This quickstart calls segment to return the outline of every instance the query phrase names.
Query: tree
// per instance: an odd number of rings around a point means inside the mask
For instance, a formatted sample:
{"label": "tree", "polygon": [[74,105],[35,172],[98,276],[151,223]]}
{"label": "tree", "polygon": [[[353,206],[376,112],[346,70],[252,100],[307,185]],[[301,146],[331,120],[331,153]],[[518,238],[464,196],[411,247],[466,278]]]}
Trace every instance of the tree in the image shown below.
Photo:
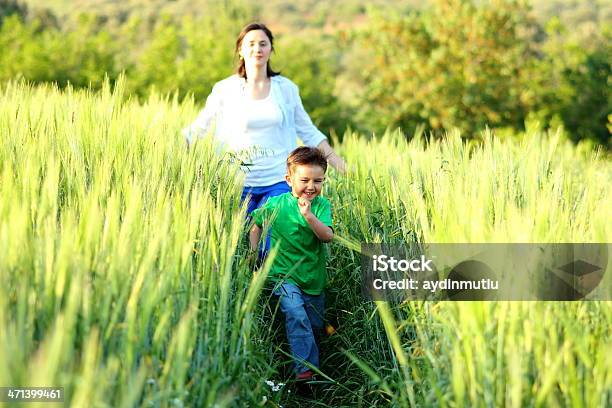
{"label": "tree", "polygon": [[26,5],[20,3],[16,0],[0,0],[0,26],[2,25],[2,21],[7,17],[15,14],[21,18],[23,21],[27,15],[28,10]]}
{"label": "tree", "polygon": [[603,29],[595,37],[607,39],[589,47],[584,47],[580,38],[571,37],[565,27],[558,18],[553,18],[546,26],[546,38],[541,47],[541,57],[538,61],[532,80],[533,87],[540,97],[535,110],[535,115],[543,124],[560,121],[568,132],[570,138],[575,141],[587,138],[612,148],[610,133],[607,127],[609,115],[612,111],[612,95],[609,91],[612,72],[610,57],[612,50],[612,33]]}
{"label": "tree", "polygon": [[487,126],[520,126],[526,114],[533,106],[535,97],[526,87],[534,50],[529,46],[534,24],[528,16],[528,8],[523,2],[495,0],[480,6],[469,0],[435,0],[431,9],[405,16],[384,16],[370,9],[370,24],[356,36],[358,45],[364,48],[359,58],[348,63],[350,72],[364,89],[353,96],[351,103],[359,113],[359,117],[372,128],[381,130],[389,126],[413,129],[420,124],[426,124],[430,130],[458,127],[470,134]]}
{"label": "tree", "polygon": [[338,47],[334,39],[321,34],[317,35],[309,34],[304,36],[296,35],[286,35],[280,38],[275,47],[278,51],[272,58],[273,68],[279,70],[299,86],[302,101],[313,122],[325,133],[335,133],[340,139],[349,122],[346,110],[340,103],[335,93],[336,81],[338,74],[339,58]]}
{"label": "tree", "polygon": [[177,87],[177,66],[182,50],[181,41],[177,27],[168,19],[162,19],[155,27],[151,40],[144,49],[140,55],[138,60],[130,77],[131,88],[137,93],[141,95],[145,94],[153,86],[158,90],[166,92],[174,91]]}

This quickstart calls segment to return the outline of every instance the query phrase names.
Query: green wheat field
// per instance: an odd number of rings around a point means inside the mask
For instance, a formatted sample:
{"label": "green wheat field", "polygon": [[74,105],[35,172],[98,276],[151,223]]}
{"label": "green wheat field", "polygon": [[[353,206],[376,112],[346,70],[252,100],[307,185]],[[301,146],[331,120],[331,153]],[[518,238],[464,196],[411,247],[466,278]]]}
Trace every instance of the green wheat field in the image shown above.
{"label": "green wheat field", "polygon": [[[279,317],[269,307],[264,283],[269,263],[254,275],[246,256],[245,209],[240,205],[241,178],[234,164],[204,141],[188,151],[179,130],[193,119],[200,105],[155,95],[142,104],[124,96],[121,80],[113,90],[108,85],[100,92],[64,90],[13,82],[3,86],[0,100],[0,386],[64,386],[66,407],[312,406],[380,407],[607,407],[612,402],[612,309],[610,301],[558,302],[408,302],[398,306],[362,298],[359,248],[361,242],[609,242],[612,235],[612,164],[606,153],[568,142],[561,132],[528,128],[520,138],[497,137],[487,132],[467,143],[451,131],[444,140],[428,142],[420,134],[408,139],[396,131],[374,138],[348,132],[336,148],[354,169],[346,176],[330,171],[324,193],[333,204],[336,239],[330,246],[327,316],[337,331],[323,340],[321,369],[313,398],[296,396],[291,383],[290,361]],[[56,405],[24,403],[27,407]]]}

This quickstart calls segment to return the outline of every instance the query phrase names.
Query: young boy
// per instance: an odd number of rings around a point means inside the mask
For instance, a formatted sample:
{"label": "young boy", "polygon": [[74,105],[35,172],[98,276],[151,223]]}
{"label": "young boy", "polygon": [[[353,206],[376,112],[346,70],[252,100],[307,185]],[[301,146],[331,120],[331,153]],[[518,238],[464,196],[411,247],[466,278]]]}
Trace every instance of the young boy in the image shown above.
{"label": "young boy", "polygon": [[325,156],[318,149],[310,147],[299,147],[290,154],[287,160],[287,171],[286,180],[291,188],[291,192],[269,198],[265,205],[252,213],[254,223],[249,236],[252,251],[257,249],[264,222],[272,222],[271,247],[278,245],[278,251],[269,273],[269,279],[276,283],[273,294],[280,298],[280,308],[285,317],[286,334],[295,363],[296,378],[302,380],[310,379],[313,375],[312,371],[302,362],[306,361],[314,367],[319,367],[319,352],[316,340],[323,327],[324,299],[324,288],[326,284],[326,250],[323,244],[333,239],[331,208],[329,201],[320,195],[327,167]]}

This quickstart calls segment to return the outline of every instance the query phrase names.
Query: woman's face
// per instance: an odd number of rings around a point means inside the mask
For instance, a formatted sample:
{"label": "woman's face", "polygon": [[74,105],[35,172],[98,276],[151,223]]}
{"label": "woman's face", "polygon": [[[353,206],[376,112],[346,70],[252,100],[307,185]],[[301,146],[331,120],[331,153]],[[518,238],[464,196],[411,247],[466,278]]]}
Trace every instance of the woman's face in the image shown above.
{"label": "woman's face", "polygon": [[252,30],[245,35],[242,41],[240,49],[240,55],[244,60],[246,65],[257,66],[266,66],[272,50],[272,47],[269,39],[263,30]]}

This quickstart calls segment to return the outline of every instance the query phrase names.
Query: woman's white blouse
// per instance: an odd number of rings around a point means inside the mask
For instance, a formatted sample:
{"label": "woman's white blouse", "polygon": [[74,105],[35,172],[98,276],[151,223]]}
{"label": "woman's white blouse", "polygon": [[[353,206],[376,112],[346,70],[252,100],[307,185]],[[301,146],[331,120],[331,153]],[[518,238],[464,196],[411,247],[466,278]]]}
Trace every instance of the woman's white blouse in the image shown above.
{"label": "woman's white blouse", "polygon": [[[182,131],[190,146],[197,138],[205,137],[214,125],[214,136],[226,148],[246,158],[247,165],[243,167],[246,177],[244,186],[267,186],[283,181],[286,171],[285,161],[289,153],[297,147],[297,136],[308,146],[316,146],[327,138],[314,125],[303,107],[298,88],[291,80],[279,75],[271,77],[271,87],[269,96],[263,100],[253,101],[244,94],[245,80],[236,74],[215,84],[207,100],[204,108],[193,123]],[[265,114],[260,109],[268,110]],[[254,116],[261,116],[259,120]]]}

